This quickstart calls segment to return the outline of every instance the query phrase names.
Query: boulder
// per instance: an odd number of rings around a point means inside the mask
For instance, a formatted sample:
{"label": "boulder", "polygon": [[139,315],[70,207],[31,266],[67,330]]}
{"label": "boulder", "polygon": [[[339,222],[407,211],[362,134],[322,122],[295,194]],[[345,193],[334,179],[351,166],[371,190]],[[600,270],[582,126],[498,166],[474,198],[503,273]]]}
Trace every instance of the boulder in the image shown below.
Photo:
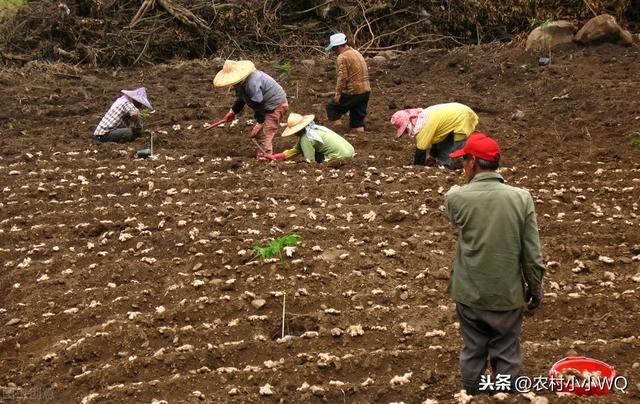
{"label": "boulder", "polygon": [[387,60],[388,59],[384,56],[380,55],[376,55],[372,57],[371,60],[377,62],[386,62]]}
{"label": "boulder", "polygon": [[302,65],[308,68],[311,68],[316,65],[315,60],[311,59],[305,59],[301,61]]}
{"label": "boulder", "polygon": [[400,55],[397,51],[391,50],[384,50],[386,51],[381,51],[377,53],[377,54],[385,57],[390,60],[396,60],[399,56]]}
{"label": "boulder", "polygon": [[579,43],[585,45],[600,44],[598,43],[608,42],[619,43],[626,46],[633,44],[633,37],[630,32],[620,27],[613,16],[606,14],[602,14],[591,19],[576,33],[574,40]]}
{"label": "boulder", "polygon": [[561,44],[570,43],[572,42],[577,28],[573,23],[563,20],[553,21],[535,28],[528,36],[526,43],[526,49],[536,51],[548,49],[550,43],[551,47]]}

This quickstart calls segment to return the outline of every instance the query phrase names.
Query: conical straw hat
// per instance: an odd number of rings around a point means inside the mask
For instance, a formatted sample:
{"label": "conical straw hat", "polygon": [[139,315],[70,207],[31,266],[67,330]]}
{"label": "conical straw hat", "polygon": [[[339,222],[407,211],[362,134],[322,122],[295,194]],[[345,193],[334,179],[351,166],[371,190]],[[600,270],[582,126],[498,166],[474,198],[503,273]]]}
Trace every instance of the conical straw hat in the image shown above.
{"label": "conical straw hat", "polygon": [[236,84],[248,77],[256,69],[253,62],[246,60],[239,61],[227,60],[224,64],[222,70],[217,73],[213,81],[214,87],[224,87]]}
{"label": "conical straw hat", "polygon": [[149,101],[147,95],[145,87],[140,87],[133,90],[120,90],[124,94],[148,108],[149,110],[153,110],[152,106]]}
{"label": "conical straw hat", "polygon": [[303,116],[299,114],[295,113],[290,113],[287,122],[287,128],[283,131],[282,136],[285,137],[290,136],[305,128],[306,126],[314,120],[315,116],[312,114]]}

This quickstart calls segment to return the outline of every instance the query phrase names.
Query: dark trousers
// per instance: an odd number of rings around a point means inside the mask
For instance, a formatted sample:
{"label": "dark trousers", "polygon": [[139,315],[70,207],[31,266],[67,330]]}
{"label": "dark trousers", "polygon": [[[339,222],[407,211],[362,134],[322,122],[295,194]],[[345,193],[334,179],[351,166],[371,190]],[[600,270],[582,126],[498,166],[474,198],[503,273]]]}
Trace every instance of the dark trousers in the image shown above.
{"label": "dark trousers", "polygon": [[519,376],[522,368],[522,356],[519,341],[522,322],[522,308],[509,311],[489,311],[469,307],[456,302],[456,310],[464,345],[460,355],[461,375],[463,387],[470,394],[479,394],[480,376],[485,373],[488,357],[490,362],[494,377],[498,375],[509,375],[512,383]]}
{"label": "dark trousers", "polygon": [[452,167],[452,162],[449,156],[449,154],[459,149],[463,148],[466,142],[466,139],[459,141],[454,141],[455,135],[452,131],[444,140],[439,143],[432,145],[430,150],[429,155],[437,160],[441,164],[449,168],[462,168],[460,167]]}
{"label": "dark trousers", "polygon": [[339,103],[336,103],[332,98],[328,103],[326,107],[327,116],[330,121],[335,121],[341,118],[344,114],[349,113],[350,121],[350,128],[355,128],[364,127],[364,120],[367,114],[370,92],[366,92],[366,93],[353,95],[343,94],[341,95]]}
{"label": "dark trousers", "polygon": [[112,142],[123,143],[128,142],[134,140],[139,137],[142,133],[142,129],[138,128],[120,128],[109,131],[105,134],[100,136],[96,136],[96,139],[101,142]]}

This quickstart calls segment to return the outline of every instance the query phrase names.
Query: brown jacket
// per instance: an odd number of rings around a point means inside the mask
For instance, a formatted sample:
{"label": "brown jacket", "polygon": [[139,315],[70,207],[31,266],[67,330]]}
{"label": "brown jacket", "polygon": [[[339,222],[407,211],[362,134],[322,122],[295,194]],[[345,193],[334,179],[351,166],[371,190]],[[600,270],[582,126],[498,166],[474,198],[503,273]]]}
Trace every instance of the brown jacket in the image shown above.
{"label": "brown jacket", "polygon": [[362,55],[356,50],[348,46],[345,51],[338,55],[336,60],[337,70],[337,75],[336,94],[340,94],[344,93],[350,95],[362,94],[371,91],[369,80],[367,65]]}

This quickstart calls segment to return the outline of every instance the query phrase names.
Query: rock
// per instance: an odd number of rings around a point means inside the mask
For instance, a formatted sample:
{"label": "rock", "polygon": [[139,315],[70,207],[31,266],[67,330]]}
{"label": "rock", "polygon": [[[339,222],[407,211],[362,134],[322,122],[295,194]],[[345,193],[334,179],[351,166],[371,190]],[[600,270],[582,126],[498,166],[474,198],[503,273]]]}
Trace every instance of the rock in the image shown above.
{"label": "rock", "polygon": [[590,45],[608,42],[619,43],[623,45],[631,45],[633,42],[632,34],[628,31],[621,28],[617,23],[613,16],[606,14],[602,14],[591,19],[576,33],[574,40],[579,43],[585,45]]}
{"label": "rock", "polygon": [[389,50],[385,50],[387,51],[381,51],[377,53],[379,54],[377,55],[382,56],[390,60],[394,60],[398,58],[399,54],[397,51]]}
{"label": "rock", "polygon": [[315,60],[311,59],[305,59],[301,61],[302,65],[308,68],[314,67],[316,63]]}
{"label": "rock", "polygon": [[397,223],[402,221],[407,217],[406,213],[398,211],[394,211],[386,214],[384,217],[385,222],[392,223]]}
{"label": "rock", "polygon": [[377,55],[373,57],[372,56],[371,60],[377,62],[386,62],[387,60],[388,59],[384,56],[380,55]]}
{"label": "rock", "polygon": [[266,303],[267,302],[263,299],[255,299],[251,301],[251,305],[255,308],[257,309],[261,309]]}
{"label": "rock", "polygon": [[10,326],[18,324],[21,320],[20,318],[11,318],[6,324],[6,326]]}
{"label": "rock", "polygon": [[573,41],[576,28],[574,24],[568,21],[562,20],[557,21],[552,21],[536,28],[531,32],[527,38],[526,45],[526,50],[541,51],[548,49],[549,44],[554,47],[560,44],[569,43]]}

